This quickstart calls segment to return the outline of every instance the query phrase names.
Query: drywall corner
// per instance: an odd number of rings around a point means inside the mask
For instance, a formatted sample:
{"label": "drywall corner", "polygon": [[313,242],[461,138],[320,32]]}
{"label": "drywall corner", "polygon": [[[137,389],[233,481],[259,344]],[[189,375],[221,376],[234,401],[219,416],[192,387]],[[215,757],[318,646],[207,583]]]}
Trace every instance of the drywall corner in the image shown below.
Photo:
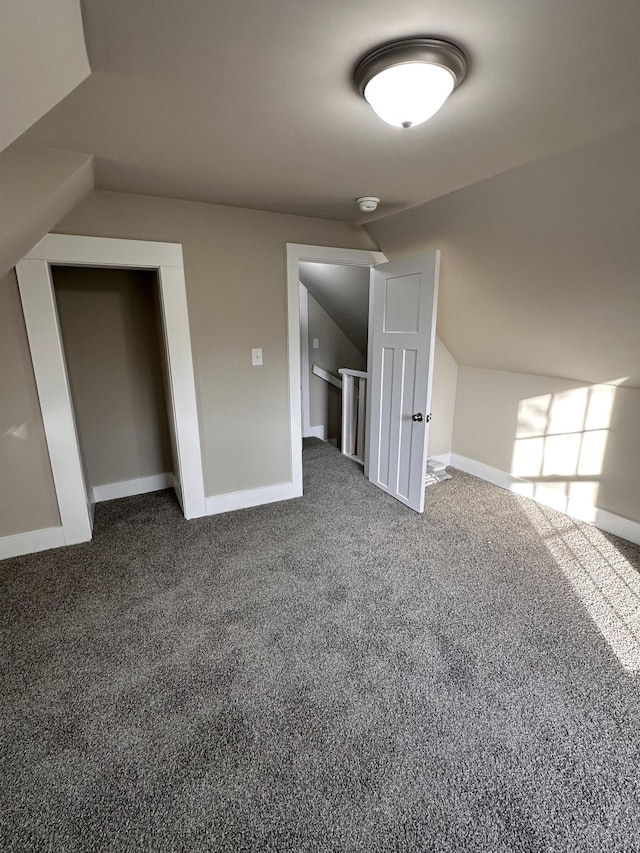
{"label": "drywall corner", "polygon": [[0,183],[2,190],[0,197],[0,278],[6,274],[41,238],[93,191],[95,185],[93,159],[90,155],[64,151],[29,148],[15,145],[0,154]]}
{"label": "drywall corner", "polygon": [[440,338],[436,336],[433,377],[433,385],[431,407],[432,420],[430,425],[429,444],[429,456],[439,456],[450,454],[452,450],[454,419],[458,374],[458,364]]}

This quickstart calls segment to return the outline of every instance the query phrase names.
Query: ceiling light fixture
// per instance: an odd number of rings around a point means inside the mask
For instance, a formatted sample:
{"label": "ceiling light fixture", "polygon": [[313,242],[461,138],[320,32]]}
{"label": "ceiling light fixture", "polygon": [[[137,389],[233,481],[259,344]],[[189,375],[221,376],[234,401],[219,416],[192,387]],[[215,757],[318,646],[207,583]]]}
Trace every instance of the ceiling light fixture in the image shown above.
{"label": "ceiling light fixture", "polygon": [[382,119],[395,126],[408,128],[424,122],[438,111],[451,93],[464,79],[467,69],[467,59],[462,50],[453,43],[434,38],[412,38],[383,44],[368,53],[358,63],[354,72],[354,82],[360,93]]}

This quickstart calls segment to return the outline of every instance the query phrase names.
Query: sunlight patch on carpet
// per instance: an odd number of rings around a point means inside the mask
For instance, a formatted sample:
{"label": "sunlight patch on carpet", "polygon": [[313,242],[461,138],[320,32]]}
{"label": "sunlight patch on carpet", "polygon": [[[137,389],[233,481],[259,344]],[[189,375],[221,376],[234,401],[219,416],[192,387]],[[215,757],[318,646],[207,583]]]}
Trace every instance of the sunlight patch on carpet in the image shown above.
{"label": "sunlight patch on carpet", "polygon": [[640,673],[640,575],[615,545],[598,529],[567,517],[562,517],[540,505],[526,501],[523,508],[533,525],[544,541],[550,552],[570,582],[594,622],[626,671],[633,673]]}

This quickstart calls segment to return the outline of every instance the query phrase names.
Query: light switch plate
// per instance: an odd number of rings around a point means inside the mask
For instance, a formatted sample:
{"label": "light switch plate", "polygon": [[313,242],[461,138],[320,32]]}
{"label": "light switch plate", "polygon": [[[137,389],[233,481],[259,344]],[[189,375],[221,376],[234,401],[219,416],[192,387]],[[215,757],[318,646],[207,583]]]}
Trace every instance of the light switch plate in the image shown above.
{"label": "light switch plate", "polygon": [[263,365],[263,352],[262,348],[252,348],[251,352],[252,360],[252,366],[259,366]]}
{"label": "light switch plate", "polygon": [[318,349],[319,347],[319,339],[317,338],[313,338],[312,343],[313,349]]}

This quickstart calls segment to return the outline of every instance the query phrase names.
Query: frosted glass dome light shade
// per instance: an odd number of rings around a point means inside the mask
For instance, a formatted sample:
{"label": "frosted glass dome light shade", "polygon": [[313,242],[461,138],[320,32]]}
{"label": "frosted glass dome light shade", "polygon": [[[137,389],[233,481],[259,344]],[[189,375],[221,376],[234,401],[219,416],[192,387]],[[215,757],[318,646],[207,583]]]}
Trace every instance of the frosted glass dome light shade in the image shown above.
{"label": "frosted glass dome light shade", "polygon": [[422,63],[408,63],[393,66],[384,70],[372,78],[365,87],[364,96],[378,116],[388,123],[398,127],[409,127],[417,125],[432,117],[442,106],[455,87],[455,78],[449,70],[437,65]]}
{"label": "frosted glass dome light shade", "polygon": [[466,74],[467,62],[466,56],[458,46],[442,40],[428,37],[417,37],[380,45],[368,53],[359,61],[354,71],[354,82],[359,92],[383,120],[398,127],[412,127],[425,121],[438,111],[455,88],[460,85]]}

